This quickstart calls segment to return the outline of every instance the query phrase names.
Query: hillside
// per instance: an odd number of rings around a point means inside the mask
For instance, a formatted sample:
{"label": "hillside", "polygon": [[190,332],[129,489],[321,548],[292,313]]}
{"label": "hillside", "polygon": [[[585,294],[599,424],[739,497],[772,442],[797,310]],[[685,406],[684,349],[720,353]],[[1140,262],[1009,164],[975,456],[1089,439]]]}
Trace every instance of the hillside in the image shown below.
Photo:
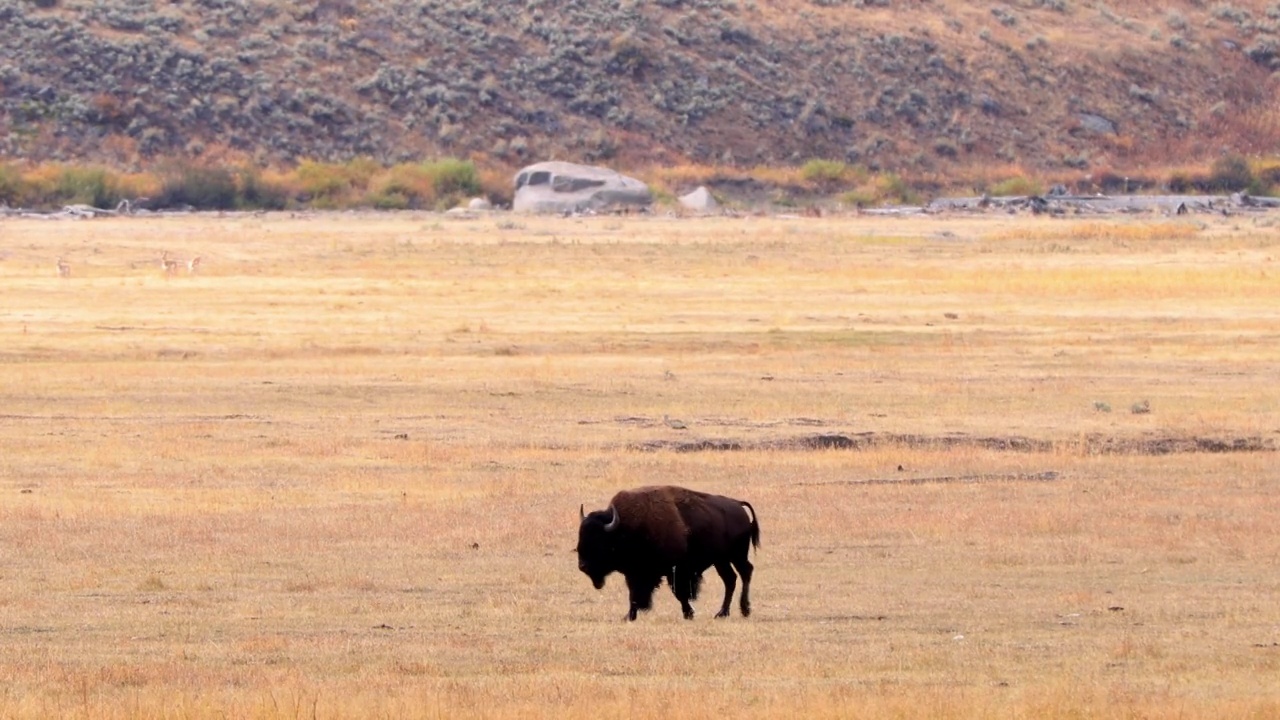
{"label": "hillside", "polygon": [[629,166],[689,162],[741,166],[793,164],[810,158],[829,158],[880,170],[945,174],[960,166],[1006,163],[1046,172],[1204,162],[1223,153],[1274,153],[1280,146],[1280,2],[1017,0],[1001,3],[917,0],[649,0],[597,1],[403,0],[0,0],[0,154],[12,159],[91,161],[132,168],[166,157],[239,157],[265,164],[286,164],[305,158],[335,161],[364,155],[386,163],[449,155],[509,165],[553,157]]}

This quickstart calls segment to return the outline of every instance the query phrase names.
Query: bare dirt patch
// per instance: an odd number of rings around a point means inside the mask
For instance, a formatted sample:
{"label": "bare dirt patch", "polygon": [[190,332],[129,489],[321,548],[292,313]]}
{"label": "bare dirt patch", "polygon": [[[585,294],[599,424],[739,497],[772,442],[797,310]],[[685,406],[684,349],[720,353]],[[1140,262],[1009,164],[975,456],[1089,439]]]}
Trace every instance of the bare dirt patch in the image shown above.
{"label": "bare dirt patch", "polygon": [[853,434],[828,433],[753,441],[725,439],[696,439],[692,440],[658,439],[630,445],[629,449],[645,451],[704,452],[756,451],[765,450],[806,451],[844,450],[857,451],[881,447],[894,447],[935,450],[978,449],[1001,452],[1040,453],[1063,451],[1092,455],[1160,455],[1191,453],[1273,452],[1277,450],[1276,440],[1260,437],[1216,438],[1181,436],[1127,438],[1090,435],[1076,441],[1054,441],[1015,436],[993,437],[976,437],[960,434],[930,435],[865,432]]}

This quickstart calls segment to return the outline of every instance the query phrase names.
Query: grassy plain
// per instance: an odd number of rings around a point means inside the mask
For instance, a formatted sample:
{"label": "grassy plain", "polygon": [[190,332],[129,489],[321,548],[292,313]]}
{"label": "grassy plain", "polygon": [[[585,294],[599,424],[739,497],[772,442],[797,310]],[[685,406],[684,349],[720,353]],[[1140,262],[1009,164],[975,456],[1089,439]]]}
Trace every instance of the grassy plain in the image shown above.
{"label": "grassy plain", "polygon": [[[1259,718],[1280,716],[1280,267],[1280,229],[1273,215],[1192,220],[1015,218],[455,219],[410,214],[151,218],[80,222],[0,221],[0,677],[0,717],[352,717]],[[763,524],[750,619],[711,620],[721,589],[710,576],[692,623],[663,587],[651,613],[627,625],[625,588],[616,576],[598,593],[574,566],[578,504],[601,509],[618,488],[669,481],[751,500]],[[157,257],[204,257],[200,274],[164,277]],[[858,450],[803,449],[816,434],[866,439]],[[702,440],[738,444],[734,452],[681,452]],[[1239,444],[1245,452],[1190,452],[1194,445]],[[71,278],[57,277],[56,256],[71,263]],[[664,413],[686,421],[686,431],[665,426]]]}

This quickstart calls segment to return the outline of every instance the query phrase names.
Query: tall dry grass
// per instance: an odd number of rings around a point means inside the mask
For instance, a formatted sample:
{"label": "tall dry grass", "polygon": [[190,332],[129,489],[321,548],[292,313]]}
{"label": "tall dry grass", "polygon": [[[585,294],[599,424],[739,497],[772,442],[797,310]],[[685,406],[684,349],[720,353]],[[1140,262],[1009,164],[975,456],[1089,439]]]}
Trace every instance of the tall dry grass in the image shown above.
{"label": "tall dry grass", "polygon": [[[1192,231],[1160,222],[1053,222],[1027,218],[461,221],[407,213],[0,223],[0,576],[0,715],[7,717],[709,717],[1167,718],[1269,717],[1280,710],[1276,673],[1277,442],[1275,228],[1264,218],[1209,221]],[[597,593],[573,565],[578,503],[601,508],[617,488],[670,481],[750,499],[763,523],[751,618],[710,619],[721,588],[709,580],[693,623],[663,589],[652,612],[627,625],[620,577]],[[1159,454],[1162,440],[1257,440],[1260,452]],[[881,437],[860,451],[768,449],[814,434]],[[204,256],[201,274],[165,278],[154,258]],[[701,440],[740,443],[738,452],[644,451]],[[999,439],[1043,441],[1035,450],[1001,449]],[[72,262],[72,278],[58,278],[52,259]],[[684,419],[689,430],[668,429],[663,414]]]}

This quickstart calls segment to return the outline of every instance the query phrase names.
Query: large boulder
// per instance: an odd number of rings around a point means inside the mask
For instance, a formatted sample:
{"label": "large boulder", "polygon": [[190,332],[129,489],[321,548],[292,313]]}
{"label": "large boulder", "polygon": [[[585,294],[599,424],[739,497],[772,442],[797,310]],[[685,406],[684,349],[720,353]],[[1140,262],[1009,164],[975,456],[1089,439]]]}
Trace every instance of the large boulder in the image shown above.
{"label": "large boulder", "polygon": [[714,210],[719,206],[711,192],[704,186],[700,186],[693,191],[678,198],[679,204],[685,208],[695,211],[702,212],[709,212]]}
{"label": "large boulder", "polygon": [[609,169],[556,161],[533,164],[522,169],[515,176],[515,194],[512,207],[514,211],[534,213],[566,213],[623,208],[644,208],[652,204],[652,195],[645,183]]}

